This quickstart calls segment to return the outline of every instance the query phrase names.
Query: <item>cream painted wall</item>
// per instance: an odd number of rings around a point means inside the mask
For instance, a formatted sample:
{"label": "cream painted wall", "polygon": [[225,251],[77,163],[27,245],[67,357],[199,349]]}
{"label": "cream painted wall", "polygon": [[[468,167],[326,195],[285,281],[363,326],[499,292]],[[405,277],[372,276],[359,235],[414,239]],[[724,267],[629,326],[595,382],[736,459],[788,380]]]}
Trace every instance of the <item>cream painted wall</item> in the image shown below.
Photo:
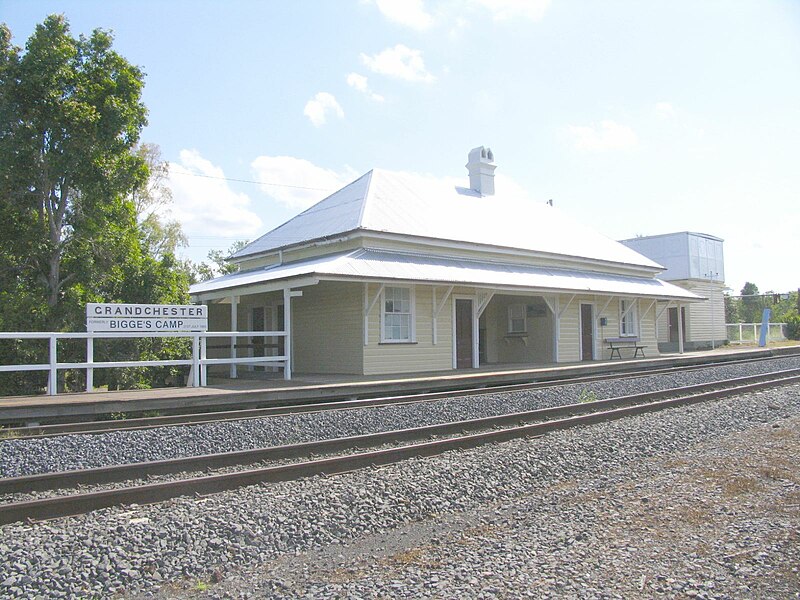
{"label": "cream painted wall", "polygon": [[303,288],[303,296],[292,299],[292,332],[294,363],[293,370],[297,373],[328,373],[363,374],[363,358],[362,285],[348,282],[321,282],[316,285]]}
{"label": "cream painted wall", "polygon": [[[452,311],[452,296],[448,298],[437,320],[437,343],[433,345],[433,307],[432,286],[416,285],[414,288],[416,343],[380,343],[381,311],[380,298],[374,305],[369,315],[368,344],[363,346],[363,329],[361,335],[364,362],[364,374],[419,372],[451,369],[453,365]],[[373,299],[380,288],[379,284],[369,284],[369,300]],[[437,288],[437,302],[439,304],[448,287],[441,286]],[[363,307],[363,284],[356,284],[360,291],[358,307]]]}

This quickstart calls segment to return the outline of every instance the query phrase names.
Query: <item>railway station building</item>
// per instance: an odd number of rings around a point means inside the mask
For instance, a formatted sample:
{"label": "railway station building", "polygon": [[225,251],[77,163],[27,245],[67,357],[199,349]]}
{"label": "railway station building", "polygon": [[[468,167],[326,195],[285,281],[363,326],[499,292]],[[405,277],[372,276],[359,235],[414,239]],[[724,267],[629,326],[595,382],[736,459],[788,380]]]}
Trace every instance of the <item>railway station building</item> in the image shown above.
{"label": "railway station building", "polygon": [[495,186],[492,150],[480,146],[469,153],[467,166],[470,182],[462,187],[419,176],[374,169],[238,251],[231,258],[240,271],[191,286],[192,300],[208,304],[211,331],[285,331],[284,338],[240,340],[235,349],[210,349],[208,354],[234,352],[239,356],[290,355],[289,373],[376,375],[467,369],[483,366],[539,365],[608,359],[611,341],[632,341],[622,357],[633,355],[636,344],[649,356],[658,355],[658,324],[667,310],[705,300],[698,294],[657,277],[665,268],[653,260],[570,219],[548,203],[531,202],[525,194]]}

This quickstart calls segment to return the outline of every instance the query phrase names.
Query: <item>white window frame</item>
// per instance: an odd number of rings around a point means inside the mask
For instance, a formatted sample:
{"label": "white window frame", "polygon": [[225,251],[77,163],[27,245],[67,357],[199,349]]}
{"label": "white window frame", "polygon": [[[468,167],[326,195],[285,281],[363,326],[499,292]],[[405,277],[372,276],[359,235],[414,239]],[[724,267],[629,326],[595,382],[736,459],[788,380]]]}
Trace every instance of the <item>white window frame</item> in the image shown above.
{"label": "white window frame", "polygon": [[[638,337],[638,303],[636,299],[620,299],[619,304],[619,325],[620,337]],[[623,315],[630,305],[629,302],[634,304],[627,314],[623,318]],[[625,331],[626,327],[625,326],[627,322],[630,326],[630,331]]]}
{"label": "white window frame", "polygon": [[[381,321],[380,328],[380,342],[385,344],[402,343],[416,343],[416,321],[415,298],[415,286],[407,286],[397,285],[395,286],[385,286],[381,292],[380,305],[380,317]],[[407,290],[409,294],[409,313],[390,313],[393,314],[409,314],[409,337],[402,339],[391,339],[386,336],[386,292],[391,289],[400,289]]]}
{"label": "white window frame", "polygon": [[[527,305],[520,303],[517,303],[508,305],[508,322],[507,333],[510,335],[528,334],[527,325]],[[521,309],[522,330],[515,330],[513,326],[515,320],[519,322],[520,316],[514,317],[514,313],[515,309]]]}

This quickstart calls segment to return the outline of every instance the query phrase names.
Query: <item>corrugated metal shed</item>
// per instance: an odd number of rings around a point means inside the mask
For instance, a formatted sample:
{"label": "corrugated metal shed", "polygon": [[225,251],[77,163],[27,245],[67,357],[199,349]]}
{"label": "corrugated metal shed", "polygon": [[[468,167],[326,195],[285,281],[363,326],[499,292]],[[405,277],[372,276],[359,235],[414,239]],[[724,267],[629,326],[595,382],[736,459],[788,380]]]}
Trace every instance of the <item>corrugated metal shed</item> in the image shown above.
{"label": "corrugated metal shed", "polygon": [[662,270],[660,265],[631,249],[584,226],[542,202],[533,202],[519,190],[504,189],[498,182],[496,194],[483,197],[472,190],[445,183],[435,178],[375,169],[250,244],[235,254],[234,259],[267,252],[309,241],[328,238],[354,231],[378,232],[496,247],[508,248],[646,267],[655,270]]}
{"label": "corrugated metal shed", "polygon": [[317,277],[321,279],[394,280],[398,281],[464,285],[546,293],[566,292],[637,296],[666,299],[701,300],[699,296],[669,283],[657,279],[612,275],[589,271],[567,270],[475,261],[462,259],[442,258],[366,249],[359,250],[229,275],[192,286],[191,293],[201,300],[204,293],[303,277]]}

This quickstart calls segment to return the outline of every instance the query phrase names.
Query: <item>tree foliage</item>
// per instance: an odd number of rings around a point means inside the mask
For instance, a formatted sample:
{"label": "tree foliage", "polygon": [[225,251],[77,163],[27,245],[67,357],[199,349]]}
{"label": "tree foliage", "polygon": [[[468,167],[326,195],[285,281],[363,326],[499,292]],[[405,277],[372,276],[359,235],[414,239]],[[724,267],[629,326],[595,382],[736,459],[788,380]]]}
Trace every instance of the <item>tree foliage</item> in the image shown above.
{"label": "tree foliage", "polygon": [[741,303],[739,307],[739,315],[743,322],[754,323],[761,322],[764,303],[757,285],[750,282],[746,282],[741,290]]}
{"label": "tree foliage", "polygon": [[[176,260],[173,252],[183,239],[178,226],[158,221],[158,208],[169,199],[157,146],[136,146],[147,115],[141,99],[144,73],[113,50],[111,33],[97,29],[89,36],[73,37],[63,16],[50,16],[34,30],[24,50],[13,45],[9,29],[0,24],[0,215],[0,330],[82,331],[85,323],[86,302],[187,303],[188,275]],[[11,354],[11,362],[43,362],[42,349],[17,343],[0,346],[0,354]],[[4,383],[18,391],[34,392],[40,384],[33,378],[9,377]],[[171,354],[167,343],[152,343],[144,350],[140,342],[123,350],[132,353]],[[76,349],[68,347],[60,355],[65,360],[83,360]]]}
{"label": "tree foliage", "polygon": [[245,240],[240,240],[233,243],[226,251],[218,250],[209,251],[207,257],[209,262],[193,263],[189,263],[188,267],[190,274],[190,278],[193,282],[204,281],[217,277],[237,272],[238,267],[226,259],[246,246],[249,242]]}

